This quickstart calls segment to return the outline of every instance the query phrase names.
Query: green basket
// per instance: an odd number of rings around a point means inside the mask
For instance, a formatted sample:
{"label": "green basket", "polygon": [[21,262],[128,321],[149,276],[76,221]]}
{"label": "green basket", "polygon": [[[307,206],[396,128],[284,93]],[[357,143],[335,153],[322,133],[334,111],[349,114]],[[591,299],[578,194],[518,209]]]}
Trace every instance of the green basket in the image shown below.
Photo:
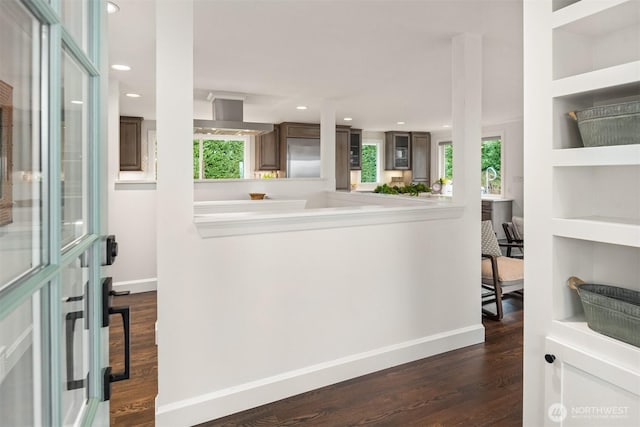
{"label": "green basket", "polygon": [[596,284],[589,284],[576,277],[571,277],[568,281],[569,286],[576,290],[581,299],[588,325],[592,330],[640,348],[640,292],[620,287]]}

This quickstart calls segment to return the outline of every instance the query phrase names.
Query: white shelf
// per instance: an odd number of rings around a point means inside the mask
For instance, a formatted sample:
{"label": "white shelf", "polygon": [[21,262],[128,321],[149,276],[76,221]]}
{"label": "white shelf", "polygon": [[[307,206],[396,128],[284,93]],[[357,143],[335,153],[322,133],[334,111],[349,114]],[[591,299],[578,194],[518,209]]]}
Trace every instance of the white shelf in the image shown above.
{"label": "white shelf", "polygon": [[611,146],[555,149],[552,153],[552,165],[557,167],[574,166],[607,166],[640,165],[640,144],[632,144],[630,145],[621,145]]}
{"label": "white shelf", "polygon": [[588,216],[590,217],[567,218],[556,218],[552,219],[552,233],[556,236],[620,245],[635,247],[640,247],[640,219],[632,219],[598,216]]}
{"label": "white shelf", "polygon": [[602,69],[575,75],[552,81],[552,96],[559,97],[572,95],[605,89],[607,88],[638,83],[640,72],[640,60],[635,61]]}
{"label": "white shelf", "polygon": [[598,37],[612,32],[624,27],[640,23],[640,4],[635,0],[610,0],[606,2],[599,0],[582,0],[554,12],[552,16],[552,29],[561,29],[575,33]]}
{"label": "white shelf", "polygon": [[583,315],[573,317],[561,320],[555,320],[552,322],[551,335],[561,339],[566,342],[587,350],[590,354],[594,354],[605,360],[612,362],[619,366],[629,370],[635,373],[640,373],[640,348],[634,346],[596,332],[589,328]]}

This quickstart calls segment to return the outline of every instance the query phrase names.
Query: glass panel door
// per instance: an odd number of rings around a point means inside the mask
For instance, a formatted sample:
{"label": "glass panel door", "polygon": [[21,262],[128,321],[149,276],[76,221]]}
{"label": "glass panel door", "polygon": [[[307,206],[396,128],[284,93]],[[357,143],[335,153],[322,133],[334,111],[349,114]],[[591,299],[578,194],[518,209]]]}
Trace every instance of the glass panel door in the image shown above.
{"label": "glass panel door", "polygon": [[101,26],[105,13],[103,1],[73,0],[2,0],[0,4],[0,426],[108,425],[108,402],[104,402],[103,369],[108,361],[104,337],[109,335],[102,318],[101,253],[101,231],[100,162],[107,162],[98,155],[101,136],[100,96],[101,86],[99,69]]}

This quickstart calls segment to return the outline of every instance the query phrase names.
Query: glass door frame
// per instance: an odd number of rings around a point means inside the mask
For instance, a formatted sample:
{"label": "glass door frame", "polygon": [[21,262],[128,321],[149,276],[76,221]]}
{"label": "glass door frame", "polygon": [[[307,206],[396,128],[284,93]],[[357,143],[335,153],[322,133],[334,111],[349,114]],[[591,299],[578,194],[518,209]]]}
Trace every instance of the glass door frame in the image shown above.
{"label": "glass door frame", "polygon": [[[101,160],[101,148],[106,142],[106,112],[103,80],[101,70],[105,69],[103,48],[106,7],[105,0],[83,0],[86,23],[86,43],[76,40],[65,27],[62,15],[63,5],[61,0],[14,0],[20,3],[39,21],[41,30],[40,49],[40,143],[43,175],[42,204],[41,264],[16,280],[0,292],[0,321],[40,291],[40,313],[34,313],[34,319],[41,319],[38,328],[42,331],[35,344],[41,351],[42,366],[36,367],[41,373],[42,381],[41,400],[42,420],[35,420],[37,425],[63,425],[62,394],[65,382],[62,375],[61,272],[84,253],[88,251],[90,268],[88,289],[89,361],[88,399],[83,411],[80,425],[92,425],[97,419],[100,407],[104,408],[109,402],[103,402],[103,369],[108,363],[108,349],[102,348],[107,343],[108,329],[102,327],[101,265],[104,201],[101,197],[101,182],[105,159]],[[61,242],[62,214],[62,136],[61,121],[62,59],[65,51],[88,77],[87,110],[87,151],[84,160],[88,172],[86,177],[87,213],[84,219],[87,223],[87,233],[63,248]],[[87,52],[81,47],[87,45]]]}

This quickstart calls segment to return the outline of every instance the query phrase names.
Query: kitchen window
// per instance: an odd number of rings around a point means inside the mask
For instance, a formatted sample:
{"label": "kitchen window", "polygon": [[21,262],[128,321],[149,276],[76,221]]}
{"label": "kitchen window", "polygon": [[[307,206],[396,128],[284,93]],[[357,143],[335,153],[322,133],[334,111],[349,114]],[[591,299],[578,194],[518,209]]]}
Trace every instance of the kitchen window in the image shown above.
{"label": "kitchen window", "polygon": [[193,142],[193,175],[194,179],[238,179],[245,178],[245,169],[249,169],[245,159],[249,159],[249,141],[247,137],[212,135],[195,135]]}
{"label": "kitchen window", "polygon": [[482,194],[498,195],[502,194],[501,176],[502,156],[501,137],[489,137],[482,139],[481,160],[481,188]]}
{"label": "kitchen window", "polygon": [[453,145],[451,141],[443,141],[438,143],[439,173],[439,178],[445,178],[450,182],[453,178]]}
{"label": "kitchen window", "polygon": [[[481,159],[481,193],[491,195],[502,195],[502,139],[499,135],[482,138]],[[438,143],[438,168],[439,178],[443,178],[450,182],[453,182],[453,145],[451,141],[443,141]]]}
{"label": "kitchen window", "polygon": [[362,148],[362,159],[361,166],[360,183],[365,184],[373,184],[381,181],[381,167],[382,163],[381,156],[382,148],[381,150],[382,142],[383,141],[372,140],[368,141],[363,141]]}

